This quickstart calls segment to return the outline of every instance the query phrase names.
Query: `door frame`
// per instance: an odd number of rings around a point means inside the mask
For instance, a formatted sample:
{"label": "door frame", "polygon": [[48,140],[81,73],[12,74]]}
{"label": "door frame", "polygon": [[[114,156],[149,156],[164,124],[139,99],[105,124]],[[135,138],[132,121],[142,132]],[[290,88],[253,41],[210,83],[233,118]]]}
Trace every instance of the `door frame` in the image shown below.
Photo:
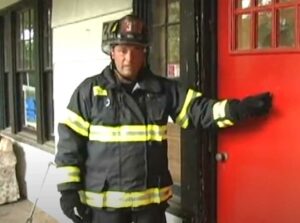
{"label": "door frame", "polygon": [[[180,59],[181,74],[179,80],[182,84],[194,87],[202,92],[208,97],[217,98],[217,4],[217,0],[206,1],[204,0],[186,0],[180,2],[180,27]],[[217,172],[215,157],[217,149],[217,132],[213,131],[197,130],[182,130],[180,136],[181,148],[181,206],[180,208],[186,217],[184,222],[211,223],[216,223],[216,180]],[[151,24],[151,0],[147,1],[143,1],[133,0],[133,12],[143,18],[149,26]]]}
{"label": "door frame", "polygon": [[[200,59],[197,64],[199,76],[199,80],[198,89],[208,97],[218,99],[218,84],[217,79],[218,69],[217,64],[218,59],[217,28],[218,26],[217,21],[217,0],[212,0],[208,1],[204,0],[195,0],[199,6],[199,11],[198,15],[199,21],[196,27],[199,30],[196,36],[198,37],[199,42],[196,44],[198,48],[198,52],[196,56]],[[218,131],[210,129],[211,130],[204,131],[201,135],[201,142],[200,146],[202,163],[200,170],[203,174],[202,179],[204,183],[204,199],[202,203],[203,207],[199,208],[200,213],[198,214],[204,213],[204,217],[199,216],[199,222],[212,223],[216,223],[217,219],[217,165],[215,157],[217,150],[217,138]]]}

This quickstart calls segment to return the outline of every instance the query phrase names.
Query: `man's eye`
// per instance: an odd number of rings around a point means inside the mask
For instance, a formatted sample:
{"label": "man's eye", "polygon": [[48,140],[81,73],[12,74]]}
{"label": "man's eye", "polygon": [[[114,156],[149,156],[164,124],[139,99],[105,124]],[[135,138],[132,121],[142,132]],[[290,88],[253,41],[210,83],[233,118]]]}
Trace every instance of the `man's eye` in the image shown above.
{"label": "man's eye", "polygon": [[123,48],[122,48],[118,50],[120,51],[119,52],[124,54],[127,53],[127,49]]}

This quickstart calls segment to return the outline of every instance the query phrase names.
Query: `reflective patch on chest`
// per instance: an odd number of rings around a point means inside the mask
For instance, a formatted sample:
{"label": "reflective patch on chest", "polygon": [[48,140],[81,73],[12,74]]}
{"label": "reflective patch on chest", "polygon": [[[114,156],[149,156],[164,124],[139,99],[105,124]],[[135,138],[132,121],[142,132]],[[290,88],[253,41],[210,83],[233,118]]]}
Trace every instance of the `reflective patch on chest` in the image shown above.
{"label": "reflective patch on chest", "polygon": [[104,105],[106,106],[104,107],[109,107],[111,103],[111,102],[109,98],[106,98],[105,101]]}

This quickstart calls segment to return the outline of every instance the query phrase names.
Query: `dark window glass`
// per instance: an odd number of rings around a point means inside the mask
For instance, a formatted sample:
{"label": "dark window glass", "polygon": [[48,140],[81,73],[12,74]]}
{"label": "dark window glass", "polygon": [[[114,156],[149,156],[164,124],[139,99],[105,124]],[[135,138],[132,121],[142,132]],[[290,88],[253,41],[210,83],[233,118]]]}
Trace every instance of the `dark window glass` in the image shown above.
{"label": "dark window glass", "polygon": [[37,120],[36,88],[36,76],[35,63],[34,48],[35,44],[34,39],[34,13],[33,9],[25,9],[17,13],[17,36],[16,40],[17,70],[17,78],[19,86],[18,88],[20,100],[19,105],[21,113],[21,128],[27,128],[31,130],[36,130]]}
{"label": "dark window glass", "polygon": [[153,17],[152,38],[151,46],[150,51],[150,64],[153,71],[158,74],[164,76],[171,78],[178,78],[180,75],[180,57],[179,59],[180,51],[180,4],[179,0],[155,0],[153,3],[153,8],[155,8]]}
{"label": "dark window glass", "polygon": [[258,18],[257,43],[257,47],[260,48],[270,48],[272,45],[272,14],[273,13],[265,11],[267,12],[259,12],[258,14]]}
{"label": "dark window glass", "polygon": [[237,15],[237,49],[243,50],[252,48],[251,47],[251,16],[252,15],[248,14]]}
{"label": "dark window glass", "polygon": [[296,21],[296,12],[295,8],[286,8],[282,9],[279,9],[279,14],[278,29],[279,31],[278,36],[279,40],[278,43],[279,47],[295,47],[296,43],[296,29],[295,25]]}
{"label": "dark window glass", "polygon": [[4,127],[9,127],[10,125],[10,114],[9,109],[10,105],[9,94],[9,53],[9,41],[8,22],[8,18],[4,17],[4,25],[3,29],[4,33],[4,110],[5,114]]}

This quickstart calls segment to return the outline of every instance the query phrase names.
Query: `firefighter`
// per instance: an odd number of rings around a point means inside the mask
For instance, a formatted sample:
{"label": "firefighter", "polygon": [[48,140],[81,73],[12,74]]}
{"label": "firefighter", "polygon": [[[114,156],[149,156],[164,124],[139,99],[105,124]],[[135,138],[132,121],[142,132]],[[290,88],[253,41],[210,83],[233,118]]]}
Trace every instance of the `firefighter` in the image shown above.
{"label": "firefighter", "polygon": [[59,139],[55,158],[57,170],[61,177],[61,181],[58,185],[58,189],[61,193],[60,203],[63,213],[75,222],[110,223],[166,223],[165,213],[167,202],[172,196],[172,179],[168,169],[167,146],[167,128],[168,116],[183,128],[193,127],[198,128],[222,128],[232,126],[238,122],[248,118],[268,114],[272,104],[272,98],[269,92],[247,97],[242,100],[233,99],[219,100],[210,99],[203,96],[201,92],[181,86],[178,82],[153,74],[149,68],[146,62],[148,42],[147,32],[144,22],[134,15],[128,15],[116,21],[103,35],[102,50],[111,57],[111,63],[99,74],[88,78],[81,83],[74,92],[66,109],[66,119],[59,123],[58,128]]}

